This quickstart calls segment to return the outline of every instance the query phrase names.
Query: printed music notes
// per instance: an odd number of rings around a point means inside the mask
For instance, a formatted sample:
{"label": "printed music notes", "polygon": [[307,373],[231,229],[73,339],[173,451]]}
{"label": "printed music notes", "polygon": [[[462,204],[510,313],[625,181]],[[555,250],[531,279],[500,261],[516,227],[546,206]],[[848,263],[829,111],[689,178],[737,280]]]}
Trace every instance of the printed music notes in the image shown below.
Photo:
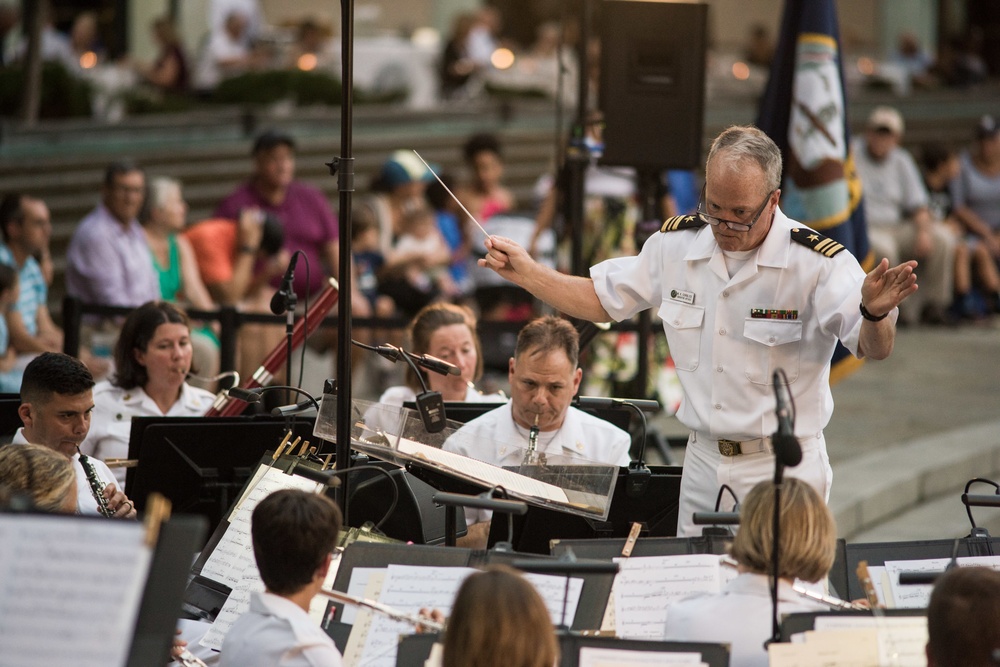
{"label": "printed music notes", "polygon": [[701,653],[674,653],[658,651],[641,651],[587,647],[581,647],[579,654],[579,667],[678,667],[683,666],[708,667],[701,659]]}
{"label": "printed music notes", "polygon": [[816,618],[815,629],[793,639],[792,643],[772,643],[768,650],[770,667],[814,667],[818,665],[835,665],[839,667],[868,667],[872,665],[892,665],[896,667],[924,667],[926,660],[924,651],[927,640],[927,628],[926,617],[878,617],[829,615]]}
{"label": "printed music notes", "polygon": [[[932,584],[913,585],[901,585],[899,581],[901,572],[915,572],[928,573],[943,572],[952,561],[948,558],[898,561],[886,561],[885,566],[885,571],[892,597],[892,605],[896,608],[924,608],[928,606],[932,588]],[[959,567],[971,566],[977,566],[1000,570],[1000,556],[981,556],[979,557],[963,557],[955,559]]]}
{"label": "printed music notes", "polygon": [[725,579],[718,555],[707,554],[676,556],[634,557],[626,559],[615,559],[621,568],[615,579],[613,592],[615,628],[618,637],[633,639],[660,639],[664,633],[667,604],[677,601],[698,593],[718,593]]}
{"label": "printed music notes", "polygon": [[146,545],[143,525],[136,522],[94,520],[75,517],[42,517],[35,515],[0,515],[0,664],[22,667],[46,667],[69,664],[88,667],[126,664],[152,554],[151,548]]}

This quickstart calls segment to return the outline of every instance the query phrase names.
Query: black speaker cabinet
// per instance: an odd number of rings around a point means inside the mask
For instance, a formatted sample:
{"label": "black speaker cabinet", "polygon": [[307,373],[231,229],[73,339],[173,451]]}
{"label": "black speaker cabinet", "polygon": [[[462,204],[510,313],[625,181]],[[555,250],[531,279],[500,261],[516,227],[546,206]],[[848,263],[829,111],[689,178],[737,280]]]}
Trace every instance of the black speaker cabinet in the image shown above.
{"label": "black speaker cabinet", "polygon": [[[445,507],[437,506],[432,499],[437,490],[403,469],[391,468],[388,472],[399,493],[397,505],[381,529],[389,537],[418,544],[443,545],[445,540]],[[378,522],[389,508],[393,494],[389,478],[380,474],[375,474],[354,486],[348,506],[350,526],[359,527],[366,521]],[[464,515],[460,510],[458,520],[458,536],[466,534]]]}
{"label": "black speaker cabinet", "polygon": [[601,33],[600,106],[605,120],[603,164],[630,166],[640,169],[690,169],[700,166],[703,122],[707,8],[705,4],[623,0],[607,0],[601,4]]}

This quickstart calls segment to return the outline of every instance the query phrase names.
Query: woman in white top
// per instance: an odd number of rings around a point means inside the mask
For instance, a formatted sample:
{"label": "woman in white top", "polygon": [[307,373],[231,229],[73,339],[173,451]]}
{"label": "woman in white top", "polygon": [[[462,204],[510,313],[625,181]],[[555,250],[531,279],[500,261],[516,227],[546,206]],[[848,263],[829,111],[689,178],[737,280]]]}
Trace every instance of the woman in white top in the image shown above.
{"label": "woman in white top", "polygon": [[[731,546],[731,556],[737,561],[740,575],[725,585],[719,594],[692,597],[668,606],[664,638],[668,640],[721,643],[731,644],[730,667],[768,667],[768,655],[763,643],[772,635],[772,615],[771,586],[774,495],[774,486],[769,480],[753,487],[742,502],[740,527]],[[791,613],[826,610],[823,606],[794,592],[791,587],[796,579],[806,582],[818,582],[828,575],[834,561],[837,531],[833,516],[820,495],[808,484],[795,478],[785,477],[781,493],[780,520],[778,616]]]}
{"label": "woman in white top", "polygon": [[[162,301],[147,302],[132,312],[125,321],[114,352],[116,372],[113,380],[100,382],[93,388],[95,406],[88,436],[80,446],[82,453],[102,459],[127,458],[132,416],[202,416],[208,410],[215,398],[210,392],[188,385],[185,380],[192,368],[192,352],[190,325],[186,314],[175,305]],[[124,481],[124,469],[117,469],[116,474],[120,483]]]}
{"label": "woman in white top", "polygon": [[[418,355],[427,354],[453,364],[461,370],[461,375],[443,375],[419,370],[430,391],[439,391],[445,401],[488,402],[501,402],[505,400],[501,394],[480,394],[474,387],[474,382],[481,377],[483,369],[480,341],[476,332],[476,319],[471,310],[466,307],[447,303],[436,303],[425,307],[414,317],[407,329],[407,351]],[[401,406],[405,402],[414,401],[416,394],[423,390],[420,380],[410,368],[407,373],[407,385],[389,387],[379,399],[379,403]]]}

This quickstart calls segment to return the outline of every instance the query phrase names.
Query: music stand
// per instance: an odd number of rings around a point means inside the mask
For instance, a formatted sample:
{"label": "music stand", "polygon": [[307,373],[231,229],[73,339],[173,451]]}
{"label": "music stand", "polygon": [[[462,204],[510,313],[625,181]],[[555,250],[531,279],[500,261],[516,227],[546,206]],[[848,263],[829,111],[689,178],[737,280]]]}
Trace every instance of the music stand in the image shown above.
{"label": "music stand", "polygon": [[[505,404],[506,403],[445,402],[445,413],[448,420],[464,424]],[[618,409],[611,409],[577,408],[606,421],[625,431],[629,430],[631,415],[630,411]],[[404,408],[416,410],[416,406],[413,401],[403,403]]]}
{"label": "music stand", "polygon": [[19,394],[2,393],[0,396],[0,437],[2,442],[9,442],[22,424],[18,411],[21,402]]}
{"label": "music stand", "polygon": [[[287,419],[267,416],[247,417],[133,417],[128,458],[138,460],[137,467],[128,469],[126,479],[127,494],[140,512],[144,509],[146,498],[154,490],[170,499],[175,512],[205,515],[209,523],[209,535],[213,532],[252,473],[265,451],[274,449],[285,435]],[[318,444],[319,440],[312,436],[312,420],[300,417],[295,420],[294,435]]]}
{"label": "music stand", "polygon": [[[603,521],[569,514],[551,509],[530,506],[527,515],[514,517],[514,549],[520,552],[549,554],[551,540],[627,537],[633,522],[643,523],[645,527],[642,536],[647,537],[671,537],[676,535],[681,473],[679,466],[651,466],[652,475],[644,494],[632,498],[628,494],[627,470],[620,468],[618,481],[615,486],[607,519]],[[507,517],[495,516],[491,524],[489,546],[508,539]]]}

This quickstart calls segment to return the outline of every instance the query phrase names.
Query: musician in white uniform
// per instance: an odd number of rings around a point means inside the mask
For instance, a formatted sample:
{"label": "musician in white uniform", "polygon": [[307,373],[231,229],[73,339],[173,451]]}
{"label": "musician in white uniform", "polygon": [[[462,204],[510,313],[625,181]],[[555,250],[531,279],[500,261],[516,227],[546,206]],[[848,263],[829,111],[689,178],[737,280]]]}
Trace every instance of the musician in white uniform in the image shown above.
{"label": "musician in white uniform", "polygon": [[866,276],[857,261],[842,245],[788,219],[779,209],[782,159],[777,145],[756,127],[731,127],[715,138],[706,163],[706,184],[697,215],[671,218],[646,242],[638,256],[611,259],[592,267],[590,278],[560,274],[535,263],[523,249],[507,239],[492,237],[486,242],[489,252],[482,262],[564,313],[593,321],[624,320],[646,309],[658,310],[684,393],[677,417],[691,430],[684,465],[680,498],[678,535],[699,534],[691,519],[694,511],[711,511],[723,482],[742,497],[756,482],[771,476],[775,462],[770,437],[776,430],[773,370],[784,369],[797,409],[795,433],[802,443],[803,463],[787,472],[809,482],[826,498],[833,478],[822,433],[834,410],[830,386],[830,358],[839,340],[857,357],[886,358],[893,348],[897,306],[917,289],[913,261],[891,268],[885,258]]}
{"label": "musician in white uniform", "polygon": [[[44,352],[26,366],[20,391],[21,401],[18,411],[24,426],[15,433],[12,443],[17,446],[29,443],[46,446],[72,459],[77,479],[78,511],[82,514],[99,514],[96,492],[80,459],[78,446],[87,437],[94,405],[92,391],[94,380],[86,366],[77,359],[61,353]],[[133,505],[115,483],[115,477],[102,461],[90,458],[98,485],[104,485],[102,493],[109,511],[114,518],[135,518],[136,512]]]}
{"label": "musician in white uniform", "polygon": [[[111,381],[103,381],[94,388],[95,409],[89,434],[81,446],[81,452],[100,459],[127,458],[131,428],[131,419],[136,416],[204,416],[216,398],[210,392],[187,384],[185,380],[191,370],[193,353],[188,318],[184,312],[169,302],[153,300],[133,311],[124,322],[115,350],[115,378]],[[116,475],[120,486],[124,485],[125,469],[121,467]]]}
{"label": "musician in white uniform", "polygon": [[341,525],[339,508],[327,496],[291,489],[282,489],[263,499],[254,510],[251,521],[251,533],[256,564],[267,591],[252,594],[249,610],[236,621],[227,634],[221,649],[221,667],[341,667],[341,657],[331,638],[308,615],[310,601],[318,593],[328,572]]}
{"label": "musician in white uniform", "polygon": [[[530,321],[519,333],[514,356],[509,361],[510,402],[469,422],[445,443],[444,449],[499,466],[517,466],[521,464],[535,428],[535,451],[549,455],[561,455],[620,466],[628,466],[631,439],[628,433],[606,421],[570,406],[579,387],[583,371],[578,367],[579,341],[577,332],[567,320],[549,316]],[[491,512],[468,509],[465,514],[470,534],[464,539],[467,546],[485,546]]]}
{"label": "musician in white uniform", "polygon": [[[732,545],[731,554],[738,564],[740,574],[726,585],[719,594],[692,597],[667,606],[665,640],[721,643],[731,644],[730,665],[734,667],[768,667],[768,656],[763,644],[772,634],[772,609],[770,577],[765,573],[772,570],[774,491],[773,484],[767,481],[756,484],[747,495],[741,507],[741,525]],[[833,516],[823,500],[811,486],[797,478],[786,478],[781,494],[779,559],[779,616],[798,612],[827,611],[826,607],[795,592],[792,587],[796,579],[806,582],[817,582],[825,579],[834,561],[837,531]]]}

